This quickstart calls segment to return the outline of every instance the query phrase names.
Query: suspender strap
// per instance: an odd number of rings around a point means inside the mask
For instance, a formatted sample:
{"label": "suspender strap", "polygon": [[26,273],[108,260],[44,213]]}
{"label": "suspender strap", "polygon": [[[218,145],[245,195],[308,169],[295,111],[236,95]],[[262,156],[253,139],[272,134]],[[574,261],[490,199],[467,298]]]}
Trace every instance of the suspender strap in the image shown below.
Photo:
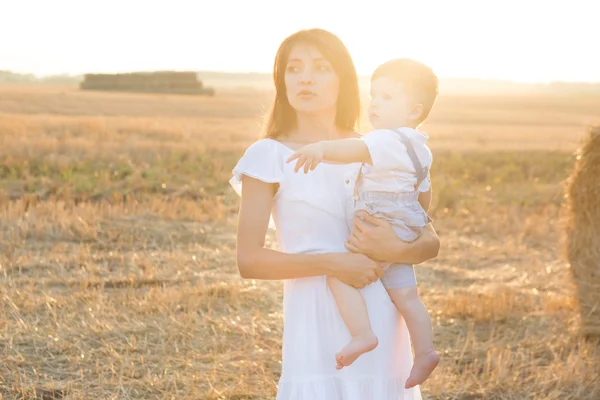
{"label": "suspender strap", "polygon": [[418,188],[427,175],[427,168],[423,168],[412,143],[407,136],[400,128],[394,131],[401,137],[402,141],[406,148],[409,156],[416,170],[417,182],[415,185],[415,192]]}

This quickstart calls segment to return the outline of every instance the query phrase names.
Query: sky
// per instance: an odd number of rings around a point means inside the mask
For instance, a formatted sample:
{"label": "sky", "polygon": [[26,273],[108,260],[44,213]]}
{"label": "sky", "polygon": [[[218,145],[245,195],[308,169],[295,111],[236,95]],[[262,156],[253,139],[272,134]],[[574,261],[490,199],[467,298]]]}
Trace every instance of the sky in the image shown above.
{"label": "sky", "polygon": [[600,82],[600,33],[599,28],[600,0],[478,0],[398,0],[394,1],[282,0],[102,0],[0,0],[0,69],[39,75],[166,70],[179,70],[249,72],[270,72],[277,47],[286,36],[300,29],[319,27],[332,31],[342,39],[353,57],[358,73],[368,76],[378,64],[392,58],[411,57],[429,64],[440,77],[495,79],[529,82],[569,81]]}

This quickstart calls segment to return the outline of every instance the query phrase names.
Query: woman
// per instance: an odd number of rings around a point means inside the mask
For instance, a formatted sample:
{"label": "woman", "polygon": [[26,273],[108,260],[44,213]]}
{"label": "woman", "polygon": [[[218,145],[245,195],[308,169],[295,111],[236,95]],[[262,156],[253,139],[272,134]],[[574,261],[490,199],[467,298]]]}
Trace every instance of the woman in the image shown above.
{"label": "woman", "polygon": [[[407,329],[378,278],[383,274],[379,261],[417,264],[437,255],[439,240],[430,225],[419,240],[410,244],[401,242],[387,222],[366,216],[367,223],[355,218],[351,234],[346,218],[359,165],[322,164],[309,174],[295,173],[293,165],[284,161],[300,146],[321,140],[360,136],[355,131],[360,111],[357,76],[351,57],[340,39],[325,30],[313,29],[298,32],[285,39],[277,52],[274,68],[276,95],[268,122],[266,136],[249,147],[234,169],[231,183],[241,196],[237,241],[237,264],[242,277],[251,279],[284,280],[284,324],[282,374],[279,383],[277,400],[356,400],[421,399],[419,388],[403,389],[412,361]],[[332,275],[361,290],[367,304],[373,329],[380,341],[375,351],[362,355],[352,366],[336,371],[335,352],[350,338],[326,282],[326,275]],[[280,251],[265,248],[265,238],[271,214]]]}

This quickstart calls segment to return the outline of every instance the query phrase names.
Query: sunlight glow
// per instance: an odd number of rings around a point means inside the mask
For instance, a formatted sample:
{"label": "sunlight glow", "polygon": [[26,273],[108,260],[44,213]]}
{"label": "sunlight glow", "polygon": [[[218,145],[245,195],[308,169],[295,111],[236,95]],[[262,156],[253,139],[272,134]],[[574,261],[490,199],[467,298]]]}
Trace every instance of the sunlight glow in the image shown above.
{"label": "sunlight glow", "polygon": [[480,1],[467,0],[449,1],[331,1],[313,0],[291,1],[262,0],[212,1],[207,0],[135,1],[108,0],[100,2],[86,2],[75,0],[10,0],[3,3],[0,19],[0,68],[43,75],[49,74],[169,69],[173,70],[270,71],[277,46],[285,36],[301,28],[322,27],[339,35],[351,51],[360,74],[368,74],[380,63],[394,57],[412,57],[430,64],[441,77],[466,77],[538,82],[557,81],[600,81],[600,58],[597,53],[597,17],[600,7],[597,1],[572,0],[567,3],[534,0]]}

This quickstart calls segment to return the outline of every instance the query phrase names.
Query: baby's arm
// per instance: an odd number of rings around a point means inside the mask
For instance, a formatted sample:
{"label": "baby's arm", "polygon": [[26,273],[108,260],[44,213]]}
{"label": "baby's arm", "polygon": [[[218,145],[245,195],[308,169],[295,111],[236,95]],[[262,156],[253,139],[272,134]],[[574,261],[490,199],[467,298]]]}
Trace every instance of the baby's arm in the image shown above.
{"label": "baby's arm", "polygon": [[371,163],[371,158],[369,150],[367,146],[362,139],[352,138],[344,139],[321,142],[323,146],[324,154],[324,161],[346,164],[351,163]]}
{"label": "baby's arm", "polygon": [[295,167],[295,173],[304,165],[304,172],[307,173],[309,169],[314,170],[319,163],[325,161],[335,163],[345,164],[359,162],[372,163],[369,149],[362,139],[349,138],[345,139],[322,141],[307,145],[299,149],[291,156],[287,160],[288,163],[296,159],[298,160]]}

